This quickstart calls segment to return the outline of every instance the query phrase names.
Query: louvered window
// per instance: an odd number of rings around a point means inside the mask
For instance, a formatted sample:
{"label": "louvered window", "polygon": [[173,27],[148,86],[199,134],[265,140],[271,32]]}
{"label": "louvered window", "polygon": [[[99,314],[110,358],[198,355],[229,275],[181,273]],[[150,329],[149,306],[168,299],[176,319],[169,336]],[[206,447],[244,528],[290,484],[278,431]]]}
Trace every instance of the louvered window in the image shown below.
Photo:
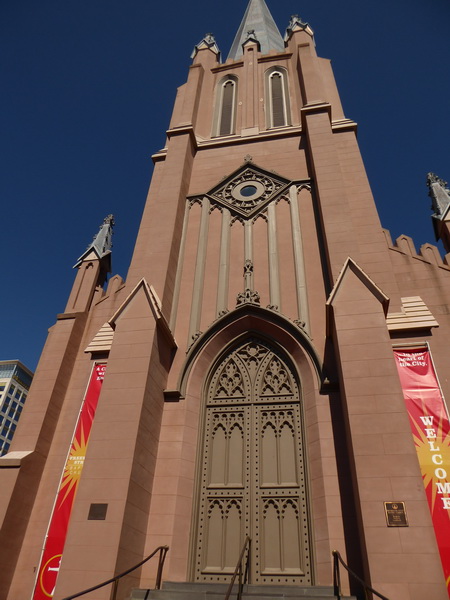
{"label": "louvered window", "polygon": [[268,127],[281,127],[289,124],[289,111],[286,74],[284,70],[277,68],[267,72],[266,85],[266,96],[268,108],[267,123]]}
{"label": "louvered window", "polygon": [[273,127],[278,127],[286,125],[283,88],[283,83],[281,73],[275,72],[271,77],[271,85],[272,107],[272,123]]}
{"label": "louvered window", "polygon": [[217,90],[217,94],[215,115],[213,131],[214,131],[213,135],[221,136],[233,134],[235,131],[235,118],[236,106],[237,84],[236,78],[229,76],[219,83]]}
{"label": "louvered window", "polygon": [[229,80],[223,85],[222,92],[222,106],[219,135],[226,135],[231,134],[233,129],[233,125],[234,91],[235,85],[233,81]]}

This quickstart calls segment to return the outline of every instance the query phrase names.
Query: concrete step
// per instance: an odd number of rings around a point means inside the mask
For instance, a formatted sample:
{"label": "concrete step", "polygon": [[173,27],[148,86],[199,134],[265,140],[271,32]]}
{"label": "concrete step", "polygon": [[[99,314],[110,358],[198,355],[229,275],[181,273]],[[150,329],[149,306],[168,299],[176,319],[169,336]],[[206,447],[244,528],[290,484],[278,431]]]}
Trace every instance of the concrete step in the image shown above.
{"label": "concrete step", "polygon": [[[220,583],[163,582],[162,590],[150,590],[138,589],[134,590],[128,600],[224,600],[229,584]],[[280,585],[244,585],[242,599],[252,600],[336,600],[332,586],[302,586]],[[230,600],[235,600],[237,592],[236,584]],[[342,600],[355,600],[354,597],[341,597]]]}

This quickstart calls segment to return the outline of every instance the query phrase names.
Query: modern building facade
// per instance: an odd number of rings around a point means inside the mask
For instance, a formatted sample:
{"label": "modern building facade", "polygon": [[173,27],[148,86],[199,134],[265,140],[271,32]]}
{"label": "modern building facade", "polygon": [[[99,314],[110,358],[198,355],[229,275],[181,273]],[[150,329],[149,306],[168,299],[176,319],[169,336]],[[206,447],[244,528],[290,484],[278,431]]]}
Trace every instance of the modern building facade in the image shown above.
{"label": "modern building facade", "polygon": [[33,377],[33,373],[25,366],[17,360],[12,360],[8,361],[0,361],[0,456],[8,452],[24,406],[26,401]]}
{"label": "modern building facade", "polygon": [[[311,26],[292,16],[283,39],[263,0],[251,0],[226,62],[221,62],[216,40],[208,34],[195,48],[186,83],[178,91],[165,147],[153,155],[155,168],[127,280],[115,275],[104,284],[110,267],[112,218],[108,216],[94,241],[78,261],[76,278],[66,307],[50,331],[31,389],[32,399],[8,454],[0,458],[1,572],[0,598],[62,598],[109,578],[139,562],[160,544],[170,546],[163,579],[214,586],[229,581],[246,536],[251,538],[250,584],[311,587],[332,585],[332,551],[338,549],[355,572],[391,600],[447,599],[445,556],[448,549],[434,529],[427,496],[444,511],[439,530],[449,539],[448,438],[442,434],[445,417],[429,415],[423,397],[414,436],[403,374],[424,353],[433,358],[436,395],[445,416],[444,397],[449,398],[448,363],[450,268],[435,246],[426,243],[418,253],[406,235],[393,242],[381,227],[356,140],[356,124],[343,112],[329,60],[317,57]],[[445,182],[430,176],[437,235],[447,244],[449,194]],[[148,589],[155,583],[155,566],[152,561],[120,581],[117,598],[129,598],[133,589]],[[70,500],[70,519],[61,526],[59,511]],[[99,600],[110,598],[109,587],[87,596]],[[418,461],[424,458],[430,476],[424,478]],[[353,581],[350,592],[361,593]]]}

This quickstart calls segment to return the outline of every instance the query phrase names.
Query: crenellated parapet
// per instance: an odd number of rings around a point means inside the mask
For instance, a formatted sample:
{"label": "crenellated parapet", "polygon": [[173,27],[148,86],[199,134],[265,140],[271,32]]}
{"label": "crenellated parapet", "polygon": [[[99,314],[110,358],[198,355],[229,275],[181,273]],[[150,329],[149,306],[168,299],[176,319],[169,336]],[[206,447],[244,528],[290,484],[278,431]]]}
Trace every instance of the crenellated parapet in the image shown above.
{"label": "crenellated parapet", "polygon": [[388,230],[384,230],[387,242],[390,249],[424,262],[446,269],[450,269],[450,254],[446,254],[443,258],[438,247],[435,245],[428,243],[422,244],[418,253],[413,240],[410,236],[403,234],[396,238],[395,243],[393,243]]}

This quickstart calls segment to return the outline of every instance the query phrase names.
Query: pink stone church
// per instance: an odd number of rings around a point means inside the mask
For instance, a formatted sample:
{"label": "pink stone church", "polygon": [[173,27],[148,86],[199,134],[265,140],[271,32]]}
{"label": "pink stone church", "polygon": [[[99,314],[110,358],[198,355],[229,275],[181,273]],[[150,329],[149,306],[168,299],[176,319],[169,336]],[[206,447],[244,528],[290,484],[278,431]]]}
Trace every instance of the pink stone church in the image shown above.
{"label": "pink stone church", "polygon": [[[153,154],[154,173],[127,277],[110,276],[113,216],[106,218],[93,242],[77,262],[77,272],[67,305],[51,327],[19,426],[8,454],[0,458],[0,599],[6,600],[64,599],[131,569],[160,546],[169,546],[162,575],[162,589],[155,592],[158,556],[118,580],[83,596],[91,600],[223,598],[241,555],[248,572],[242,595],[255,598],[337,598],[332,553],[335,549],[354,574],[388,600],[445,600],[450,579],[450,437],[445,399],[449,400],[450,265],[434,245],[424,244],[418,254],[406,234],[393,242],[380,223],[356,139],[356,125],[342,108],[329,60],[317,56],[312,28],[295,15],[282,35],[263,0],[251,0],[227,58],[222,60],[216,40],[209,34],[196,45],[186,82],[178,91],[165,147]],[[450,193],[445,181],[430,173],[428,179],[436,235],[450,251]],[[364,585],[341,566],[341,589],[345,597],[365,598]]]}

